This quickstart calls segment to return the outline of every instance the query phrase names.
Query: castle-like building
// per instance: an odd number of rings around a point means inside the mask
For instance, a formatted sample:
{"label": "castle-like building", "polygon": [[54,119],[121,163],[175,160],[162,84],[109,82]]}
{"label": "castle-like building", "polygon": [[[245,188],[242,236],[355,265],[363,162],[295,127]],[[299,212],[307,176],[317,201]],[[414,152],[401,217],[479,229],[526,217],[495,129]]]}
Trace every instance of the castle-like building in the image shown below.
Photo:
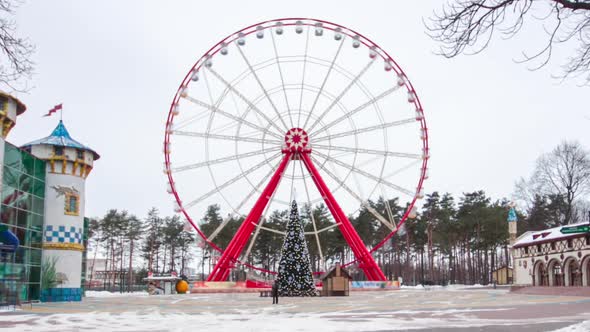
{"label": "castle-like building", "polygon": [[571,287],[590,286],[590,232],[568,232],[567,229],[576,228],[584,229],[588,227],[588,223],[580,223],[575,225],[560,226],[538,231],[530,231],[523,234],[518,238],[513,246],[515,284],[533,286],[562,286]]}
{"label": "castle-like building", "polygon": [[[6,141],[7,136],[16,123],[17,116],[26,111],[25,105],[16,98],[8,94],[0,92],[0,122],[2,126],[2,133],[0,141],[1,185],[0,226],[4,226],[19,239],[20,245],[15,253],[3,253],[0,257],[0,279],[3,280],[4,289],[0,289],[0,304],[7,297],[16,294],[21,301],[81,301],[83,281],[83,255],[86,249],[84,244],[85,180],[92,170],[94,161],[100,158],[97,152],[73,139],[61,120],[50,135],[19,147],[13,145]],[[43,270],[54,272],[52,277],[43,276]]]}

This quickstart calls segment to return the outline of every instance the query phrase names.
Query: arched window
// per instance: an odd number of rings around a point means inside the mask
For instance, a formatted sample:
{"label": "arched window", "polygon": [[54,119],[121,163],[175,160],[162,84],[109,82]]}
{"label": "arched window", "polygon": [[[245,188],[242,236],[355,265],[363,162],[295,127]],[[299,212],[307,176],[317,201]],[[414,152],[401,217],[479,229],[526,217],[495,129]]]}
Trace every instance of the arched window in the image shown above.
{"label": "arched window", "polygon": [[79,216],[79,195],[74,193],[66,193],[65,196],[65,206],[64,213],[67,215]]}

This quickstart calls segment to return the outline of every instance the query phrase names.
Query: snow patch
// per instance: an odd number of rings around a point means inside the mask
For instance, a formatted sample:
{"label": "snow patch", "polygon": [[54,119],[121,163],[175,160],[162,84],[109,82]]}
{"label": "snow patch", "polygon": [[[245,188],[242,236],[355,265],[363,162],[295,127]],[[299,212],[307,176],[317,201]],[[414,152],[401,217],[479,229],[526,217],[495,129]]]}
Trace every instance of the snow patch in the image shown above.
{"label": "snow patch", "polygon": [[403,285],[402,284],[401,289],[413,290],[448,290],[450,291],[455,290],[459,290],[473,288],[486,288],[491,286],[486,286],[479,284],[470,285],[456,284],[452,284],[450,285],[444,286],[438,285],[426,286],[422,285],[410,286]]}
{"label": "snow patch", "polygon": [[586,332],[590,331],[590,320],[588,320],[580,323],[568,326],[554,331],[555,332]]}
{"label": "snow patch", "polygon": [[[231,331],[378,331],[385,330],[389,331],[423,329],[429,329],[434,327],[457,328],[474,328],[493,325],[508,326],[528,325],[532,320],[501,320],[479,319],[470,315],[476,311],[489,311],[489,309],[454,309],[427,312],[432,316],[412,317],[419,313],[424,313],[428,311],[378,312],[349,312],[339,311],[331,313],[296,313],[288,312],[294,306],[273,306],[262,309],[241,310],[236,313],[206,312],[196,314],[174,313],[161,313],[158,309],[139,312],[125,312],[117,313],[97,312],[66,314],[38,315],[29,314],[23,315],[0,315],[0,325],[7,331],[33,332],[52,331],[81,331],[86,330],[113,331],[193,331],[197,326],[200,330]],[[590,320],[558,331],[567,332],[588,331]],[[535,319],[535,323],[558,321],[554,319]],[[509,310],[507,307],[495,310]]]}
{"label": "snow patch", "polygon": [[16,311],[21,310],[21,309],[13,305],[8,305],[10,306],[1,306],[0,309],[0,313],[5,312],[12,312]]}
{"label": "snow patch", "polygon": [[150,295],[148,293],[144,291],[138,292],[122,293],[105,291],[86,291],[85,294],[86,297],[118,297],[139,296],[146,296]]}

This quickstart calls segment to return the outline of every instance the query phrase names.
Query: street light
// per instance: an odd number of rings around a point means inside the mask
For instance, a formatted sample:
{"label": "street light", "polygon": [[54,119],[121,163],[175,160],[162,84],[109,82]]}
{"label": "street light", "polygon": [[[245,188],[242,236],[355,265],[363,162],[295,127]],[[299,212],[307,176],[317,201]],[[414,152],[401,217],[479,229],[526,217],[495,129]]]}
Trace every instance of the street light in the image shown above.
{"label": "street light", "polygon": [[202,265],[202,281],[204,281],[204,264],[206,259],[210,258],[211,257],[207,255],[203,249]]}

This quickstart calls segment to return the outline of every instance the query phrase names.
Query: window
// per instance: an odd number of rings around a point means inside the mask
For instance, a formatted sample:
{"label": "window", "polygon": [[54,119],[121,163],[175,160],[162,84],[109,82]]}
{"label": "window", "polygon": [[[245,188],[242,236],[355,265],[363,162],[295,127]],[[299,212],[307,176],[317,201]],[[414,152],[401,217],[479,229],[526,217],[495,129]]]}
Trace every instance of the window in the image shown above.
{"label": "window", "polygon": [[539,252],[539,254],[542,250],[542,246],[543,245],[539,244],[537,246],[537,252]]}
{"label": "window", "polygon": [[586,245],[590,245],[590,235],[587,235],[586,238]]}
{"label": "window", "polygon": [[525,254],[529,254],[529,247],[527,246],[523,248],[525,249],[524,250]]}
{"label": "window", "polygon": [[65,196],[65,209],[64,211],[66,215],[71,215],[78,216],[79,214],[79,195],[78,195],[74,193],[66,193]]}
{"label": "window", "polygon": [[567,246],[568,248],[572,248],[573,246],[573,239],[568,239],[567,242]]}
{"label": "window", "polygon": [[77,159],[84,159],[84,151],[79,149],[76,150],[77,154]]}
{"label": "window", "polygon": [[556,250],[556,246],[555,242],[551,242],[551,250]]}
{"label": "window", "polygon": [[64,155],[64,148],[60,146],[54,146],[54,153],[56,156],[60,156]]}

